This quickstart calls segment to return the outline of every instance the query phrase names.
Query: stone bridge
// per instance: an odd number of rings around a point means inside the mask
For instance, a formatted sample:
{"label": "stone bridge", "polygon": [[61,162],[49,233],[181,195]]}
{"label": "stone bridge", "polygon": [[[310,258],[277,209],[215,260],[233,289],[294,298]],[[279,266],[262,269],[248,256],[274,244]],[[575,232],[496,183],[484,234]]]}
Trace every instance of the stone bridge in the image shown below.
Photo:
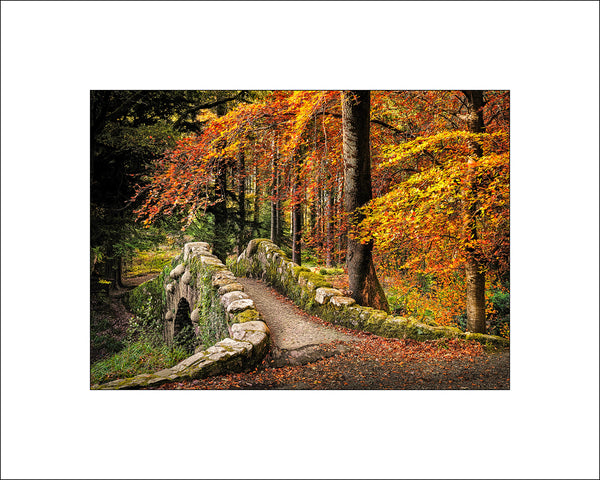
{"label": "stone bridge", "polygon": [[210,246],[203,242],[193,242],[185,245],[182,253],[157,278],[138,287],[128,303],[144,304],[147,296],[154,315],[164,319],[164,338],[168,344],[174,344],[185,331],[192,332],[200,345],[194,354],[173,367],[150,374],[144,374],[129,378],[117,380],[91,388],[98,389],[129,389],[160,385],[169,382],[202,378],[212,375],[249,369],[261,362],[268,350],[270,339],[270,331],[241,285],[233,274],[210,250]]}
{"label": "stone bridge", "polygon": [[488,335],[465,333],[456,328],[428,324],[414,318],[390,315],[383,311],[361,306],[328,283],[324,277],[292,262],[278,246],[266,239],[251,240],[229,270],[210,250],[210,246],[203,242],[186,243],[182,253],[155,279],[135,289],[133,295],[143,304],[148,296],[156,316],[163,319],[165,340],[170,344],[177,343],[180,337],[193,332],[193,337],[199,345],[193,355],[171,368],[126,379],[116,380],[93,388],[108,389],[137,388],[170,382],[202,378],[212,375],[250,369],[260,363],[269,350],[271,332],[254,302],[236,276],[258,278],[273,286],[293,300],[296,305],[330,323],[387,337],[427,340],[442,338],[463,338],[500,345],[509,344],[506,339]]}

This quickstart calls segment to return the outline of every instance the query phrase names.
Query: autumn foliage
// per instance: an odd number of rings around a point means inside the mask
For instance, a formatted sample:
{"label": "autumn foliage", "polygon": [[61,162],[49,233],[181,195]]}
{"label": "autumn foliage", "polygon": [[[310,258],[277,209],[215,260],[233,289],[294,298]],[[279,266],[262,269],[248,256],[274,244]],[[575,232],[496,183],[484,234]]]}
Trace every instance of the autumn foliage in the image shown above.
{"label": "autumn foliage", "polygon": [[[295,204],[301,206],[303,219],[302,242],[324,265],[344,264],[347,235],[374,243],[375,264],[384,285],[400,299],[395,306],[398,313],[432,317],[438,324],[455,324],[465,309],[465,253],[476,255],[485,274],[487,296],[509,288],[509,91],[483,91],[483,131],[479,134],[468,131],[468,105],[463,91],[373,91],[371,97],[371,152],[373,199],[364,209],[364,222],[350,228],[343,207],[342,115],[339,91],[276,91],[263,93],[250,102],[239,102],[220,117],[208,110],[201,112],[202,132],[182,139],[155,162],[146,184],[140,184],[136,194],[138,218],[147,224],[166,214],[179,217],[184,228],[199,216],[208,215],[218,206],[243,212],[239,229],[250,223],[252,209],[277,201],[285,220]],[[232,194],[241,184],[249,191],[247,197]],[[487,302],[488,320],[494,317],[493,305]],[[284,232],[283,244],[289,242],[290,232]],[[481,155],[473,156],[475,146]],[[509,336],[507,326],[502,333]],[[240,209],[240,197],[245,207]]]}

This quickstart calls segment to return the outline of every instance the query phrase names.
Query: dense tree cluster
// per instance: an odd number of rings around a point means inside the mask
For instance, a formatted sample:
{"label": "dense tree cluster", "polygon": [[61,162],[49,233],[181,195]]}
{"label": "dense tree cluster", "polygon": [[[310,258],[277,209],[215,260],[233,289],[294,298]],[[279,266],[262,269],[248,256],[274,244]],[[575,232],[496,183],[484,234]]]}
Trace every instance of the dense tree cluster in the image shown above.
{"label": "dense tree cluster", "polygon": [[[116,178],[108,166],[113,164],[118,176],[131,175],[119,188],[116,181],[100,189],[100,200],[92,194],[92,216],[97,206],[110,206],[112,212],[131,201],[140,222],[148,227],[169,218],[197,239],[215,244],[215,253],[222,258],[239,250],[252,237],[267,236],[290,251],[294,261],[301,264],[303,251],[315,256],[322,265],[347,267],[351,294],[363,304],[388,309],[378,277],[402,297],[405,313],[434,314],[441,323],[460,322],[465,310],[468,330],[482,332],[486,327],[486,317],[497,313],[490,309],[490,295],[507,291],[509,271],[509,92],[501,91],[342,91],[201,92],[92,92],[92,180],[102,184],[102,178]],[[105,165],[97,176],[98,164]]]}

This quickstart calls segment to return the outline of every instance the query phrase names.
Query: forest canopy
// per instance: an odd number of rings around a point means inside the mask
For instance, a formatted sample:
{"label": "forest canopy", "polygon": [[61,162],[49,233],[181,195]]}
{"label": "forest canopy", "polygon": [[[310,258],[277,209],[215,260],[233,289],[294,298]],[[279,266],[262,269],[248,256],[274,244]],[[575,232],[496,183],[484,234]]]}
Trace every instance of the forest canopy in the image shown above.
{"label": "forest canopy", "polygon": [[456,325],[471,331],[509,335],[509,128],[509,91],[139,91],[92,92],[92,251],[114,260],[109,270],[118,274],[118,259],[150,232],[182,231],[194,239],[210,242],[220,259],[240,252],[251,238],[267,237],[289,251],[297,264],[310,260],[325,268],[337,266],[347,270],[352,291],[353,260],[365,245],[362,281],[370,285],[380,280],[387,298],[385,305],[375,299],[372,306],[429,319],[440,325]]}

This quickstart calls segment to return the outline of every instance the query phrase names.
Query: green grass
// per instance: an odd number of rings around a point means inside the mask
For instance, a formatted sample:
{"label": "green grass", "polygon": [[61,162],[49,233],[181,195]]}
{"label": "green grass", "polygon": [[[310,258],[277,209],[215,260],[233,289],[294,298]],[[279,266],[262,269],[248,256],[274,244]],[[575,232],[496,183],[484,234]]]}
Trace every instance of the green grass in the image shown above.
{"label": "green grass", "polygon": [[92,365],[90,370],[91,384],[99,384],[120,378],[124,378],[146,373],[152,373],[165,368],[170,368],[189,356],[182,348],[163,346],[158,347],[145,342],[139,341],[129,345],[119,352],[111,357],[97,362]]}
{"label": "green grass", "polygon": [[159,248],[154,250],[144,251],[138,251],[135,256],[126,267],[125,275],[128,277],[134,277],[144,275],[160,273],[164,267],[172,261],[174,257],[181,253],[181,248]]}

